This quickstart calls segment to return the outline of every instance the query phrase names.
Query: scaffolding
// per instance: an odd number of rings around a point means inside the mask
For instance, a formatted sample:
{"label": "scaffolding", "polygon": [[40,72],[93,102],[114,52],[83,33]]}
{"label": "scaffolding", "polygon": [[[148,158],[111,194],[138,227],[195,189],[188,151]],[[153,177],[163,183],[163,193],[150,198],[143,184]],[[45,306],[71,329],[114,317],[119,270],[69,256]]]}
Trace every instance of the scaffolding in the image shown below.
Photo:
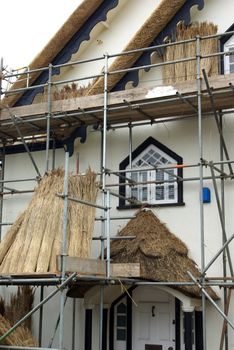
{"label": "scaffolding", "polygon": [[[4,186],[8,183],[20,181],[38,181],[42,176],[31,152],[28,146],[32,135],[34,140],[42,138],[46,139],[45,161],[45,173],[54,167],[55,152],[51,163],[49,148],[55,133],[59,138],[61,122],[67,130],[68,134],[78,126],[83,125],[97,125],[101,135],[101,154],[100,189],[102,197],[102,205],[82,201],[78,198],[69,198],[68,187],[69,153],[65,152],[65,166],[64,193],[58,194],[64,201],[63,234],[61,252],[61,274],[57,276],[49,276],[41,278],[34,276],[30,278],[26,277],[2,276],[0,280],[0,285],[21,285],[28,284],[41,286],[41,301],[21,320],[0,338],[0,342],[6,337],[27,318],[40,308],[40,318],[39,343],[41,347],[43,305],[56,294],[60,291],[60,317],[59,350],[63,349],[65,288],[70,282],[91,281],[100,286],[99,339],[99,349],[103,349],[103,323],[104,285],[119,283],[118,279],[111,275],[110,263],[111,259],[110,245],[111,239],[123,239],[111,235],[110,228],[110,221],[133,218],[130,216],[111,216],[110,196],[121,196],[110,189],[121,186],[147,185],[149,181],[136,183],[126,175],[140,170],[132,167],[132,132],[134,127],[178,120],[185,118],[197,118],[198,124],[198,148],[199,158],[196,164],[182,164],[182,168],[199,168],[199,176],[195,177],[181,178],[177,177],[170,181],[199,181],[200,215],[200,228],[201,276],[198,280],[188,271],[192,282],[153,282],[127,278],[123,279],[123,283],[136,286],[141,285],[162,285],[166,286],[187,285],[197,285],[202,293],[203,337],[203,347],[207,350],[206,319],[206,305],[209,301],[222,317],[224,321],[220,344],[220,349],[228,349],[228,339],[227,324],[234,330],[234,325],[228,316],[228,307],[234,282],[233,266],[229,245],[233,239],[234,235],[228,237],[225,224],[225,179],[233,179],[233,166],[234,160],[230,159],[222,126],[223,115],[233,113],[234,109],[233,94],[234,94],[233,77],[228,85],[224,86],[228,80],[223,80],[217,91],[211,88],[210,81],[205,70],[201,70],[201,61],[210,57],[223,57],[230,53],[218,52],[203,56],[201,50],[201,42],[211,38],[219,39],[223,36],[233,35],[234,31],[227,33],[202,37],[198,36],[193,39],[139,49],[111,55],[107,54],[93,59],[73,62],[60,65],[46,67],[21,73],[17,73],[17,77],[27,75],[27,80],[32,73],[48,72],[48,83],[30,86],[23,88],[4,91],[1,84],[1,95],[19,94],[36,88],[47,88],[48,96],[45,111],[32,112],[31,106],[9,108],[3,105],[0,123],[0,135],[3,146],[3,156],[7,146],[13,142],[21,142],[24,146],[35,169],[36,177],[32,179],[9,180],[4,178],[4,157],[2,157],[0,212],[2,218],[2,206],[4,195],[10,193],[24,193],[29,191],[20,191]],[[108,76],[115,74],[121,74],[136,70],[143,70],[186,61],[196,61],[196,91],[185,94],[178,93],[174,96],[157,98],[151,100],[139,99],[130,101],[121,96],[122,102],[110,104],[109,99],[111,94],[108,90]],[[92,276],[84,277],[66,273],[68,204],[69,200],[103,209],[103,215],[95,219],[102,224],[102,232],[100,236],[95,238],[101,241],[101,258],[106,264],[106,276],[101,278]],[[52,86],[93,79],[100,77],[104,78],[103,106],[88,108],[80,108],[62,112],[54,111],[52,105]],[[192,57],[113,71],[109,71],[109,61],[115,57],[148,51],[162,50],[171,45],[187,44],[192,42],[196,44],[196,55]],[[207,178],[212,181],[222,230],[222,247],[207,264],[205,257],[205,241],[203,192],[204,182]],[[130,168],[126,170],[107,169],[107,136],[108,130],[129,128],[129,148]],[[53,82],[53,70],[60,68],[89,63],[95,60],[104,60],[104,71],[100,74],[88,76],[77,79],[61,80]],[[217,126],[220,144],[220,159],[212,160],[204,160],[203,143],[203,115],[213,116]],[[224,294],[224,311],[219,307],[206,291],[205,286],[218,286],[223,288]],[[206,272],[221,254],[223,258],[223,276],[207,279]],[[150,112],[157,111],[158,107],[165,108],[169,104],[175,107],[175,111],[163,117],[160,113],[156,116]],[[15,74],[5,74],[2,59],[1,63],[0,76],[7,81],[15,78]],[[45,298],[43,294],[44,285],[58,285],[56,289]],[[123,178],[125,182],[107,183],[106,178],[110,175],[115,175],[118,179]],[[167,171],[177,165],[159,166],[156,170]],[[210,176],[204,175],[204,166],[210,170]],[[221,195],[218,194],[217,179],[221,185]],[[182,113],[179,112],[182,103],[185,108]],[[2,222],[0,226],[12,224]],[[134,239],[130,235],[124,239]],[[74,332],[73,328],[73,350],[74,348]],[[22,115],[16,113],[23,110]],[[162,182],[154,181],[155,185]],[[226,275],[229,268],[230,276]],[[206,106],[203,111],[203,102]],[[106,257],[104,252],[106,247]]]}

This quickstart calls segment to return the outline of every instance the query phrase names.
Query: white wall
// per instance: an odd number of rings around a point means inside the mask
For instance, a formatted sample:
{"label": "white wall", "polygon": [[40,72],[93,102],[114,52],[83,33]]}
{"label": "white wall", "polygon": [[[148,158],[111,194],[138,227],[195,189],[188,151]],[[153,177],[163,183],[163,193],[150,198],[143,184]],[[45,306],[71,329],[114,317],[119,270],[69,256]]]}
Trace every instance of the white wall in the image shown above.
{"label": "white wall", "polygon": [[[122,50],[134,33],[148,17],[159,1],[149,0],[121,0],[121,7],[110,12],[107,19],[108,27],[100,25],[90,34],[93,41],[83,44],[80,54],[74,55],[73,59],[83,59],[101,55],[105,52],[112,53]],[[184,206],[178,207],[160,207],[152,209],[172,232],[183,240],[189,249],[189,254],[200,266],[201,258],[200,238],[199,187],[199,181],[184,182]],[[151,136],[181,156],[185,164],[195,164],[199,163],[198,130],[197,119],[189,119],[143,127],[133,127],[133,149],[140,145],[147,137]],[[205,180],[203,184],[211,189],[211,204],[204,204],[205,234],[205,259],[207,263],[220,248],[222,243],[221,228],[211,180]],[[70,170],[75,172],[77,153],[79,153],[80,165],[80,171],[84,172],[89,166],[95,171],[100,172],[101,137],[100,132],[88,127],[87,143],[81,145],[78,139],[75,144],[75,151],[73,156],[70,160]],[[200,13],[194,7],[192,13],[192,19],[201,21],[205,20],[212,21],[219,25],[219,32],[226,30],[233,22],[234,0],[225,0],[225,7],[222,0],[205,0],[205,9]],[[117,170],[120,162],[128,155],[129,150],[128,129],[107,131],[107,168]],[[6,156],[6,167],[5,178],[10,179],[35,177],[36,173],[26,153],[22,154]],[[209,161],[219,161],[219,139],[217,130],[213,117],[206,117],[203,121],[204,158]],[[31,196],[28,194],[6,196],[3,211],[3,222],[13,222],[19,213],[25,209]],[[208,349],[216,349],[219,342],[222,324],[222,319],[210,305],[207,312]],[[234,189],[231,180],[226,180],[226,198],[225,202],[226,210],[226,224],[228,236],[233,233],[233,201]],[[45,316],[44,333],[45,331],[44,345],[46,346],[50,338],[58,312],[58,300],[46,308],[46,312],[50,317]],[[234,125],[233,116],[225,116],[224,121],[224,132],[231,159],[234,159],[234,150],[232,146],[234,131]],[[82,349],[83,343],[83,305],[78,301],[77,306],[77,340]],[[111,215],[133,215],[136,210],[127,210],[121,211],[116,209],[119,201],[114,196],[111,200]],[[101,72],[103,65],[102,61],[82,68],[82,76]],[[222,276],[222,270],[221,257],[210,268],[208,275],[213,276]],[[158,69],[156,73],[151,72],[143,74],[142,85],[152,80],[160,81],[161,73]],[[41,172],[44,172],[45,162],[45,152],[34,152],[33,154]],[[111,234],[115,234],[126,224],[126,220],[111,222]],[[32,189],[35,182],[26,183],[22,182],[8,185],[17,189]],[[65,332],[71,332],[71,299],[67,307],[66,328]],[[64,151],[61,149],[56,151],[56,167],[64,164]],[[197,168],[184,168],[184,177],[196,177],[199,173]],[[72,68],[64,72],[63,78],[71,78],[80,74],[79,70]],[[93,246],[93,256],[98,256],[100,244],[96,242]],[[94,235],[100,235],[101,226],[99,222],[95,226]],[[230,330],[230,350],[234,349],[233,338]],[[106,180],[109,182],[117,182],[117,178],[112,176]],[[70,334],[66,339],[66,347],[70,346]],[[230,312],[234,315],[234,303],[232,302]],[[234,243],[231,243],[229,250],[233,251]],[[204,173],[209,175],[209,169],[204,169]],[[222,290],[217,289],[217,294],[222,295]],[[36,330],[38,321],[36,317],[35,324]],[[101,215],[101,211],[97,211],[97,216]],[[118,191],[115,186],[114,191]]]}

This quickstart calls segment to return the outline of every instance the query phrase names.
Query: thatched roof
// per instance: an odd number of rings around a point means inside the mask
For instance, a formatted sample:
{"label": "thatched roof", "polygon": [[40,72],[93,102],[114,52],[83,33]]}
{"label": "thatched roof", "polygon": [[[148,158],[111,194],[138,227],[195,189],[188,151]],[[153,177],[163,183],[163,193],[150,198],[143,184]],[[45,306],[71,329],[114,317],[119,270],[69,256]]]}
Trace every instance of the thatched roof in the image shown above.
{"label": "thatched roof", "polygon": [[[135,218],[131,219],[123,229],[119,233],[120,236],[124,236],[133,235],[137,237],[133,240],[116,240],[111,242],[111,258],[113,263],[128,263],[139,262],[141,267],[141,278],[152,281],[161,281],[168,282],[172,281],[183,282],[191,281],[186,272],[189,271],[196,277],[200,276],[196,263],[188,257],[188,248],[180,239],[170,232],[168,228],[154,215],[152,211],[138,211]],[[174,288],[186,294],[193,297],[199,297],[200,293],[199,288],[195,286],[186,286],[177,286]],[[206,289],[212,297],[217,299],[217,296],[211,288]]]}
{"label": "thatched roof", "polygon": [[[171,1],[167,0],[161,0],[160,4],[156,8],[151,15],[137,32],[131,40],[126,46],[123,51],[129,51],[141,48],[148,47],[151,43],[154,38],[160,33],[167,24],[174,16],[177,12],[184,4],[187,0],[175,0]],[[128,68],[132,66],[142,54],[141,52],[136,52],[130,55],[122,56],[118,56],[109,68],[109,72]],[[104,77],[100,77],[93,85],[89,90],[88,95],[98,94],[103,92]],[[108,90],[111,91],[114,86],[118,83],[124,74],[116,74],[108,76]]]}
{"label": "thatched roof", "polygon": [[[48,66],[52,61],[53,59],[69,41],[72,37],[82,26],[86,21],[94,12],[104,0],[83,0],[81,4],[77,8],[69,17],[67,20],[58,31],[50,40],[46,45],[38,54],[28,66],[30,67],[30,70],[36,69]],[[18,101],[22,94],[16,94],[12,95],[8,95],[4,100],[4,104],[7,105],[12,106]],[[20,79],[12,85],[12,89],[17,89],[25,87],[25,81]],[[31,73],[30,86],[36,79],[40,73]]]}
{"label": "thatched roof", "polygon": [[[84,0],[68,19],[61,28],[36,57],[29,65],[30,69],[34,69],[47,66],[64,46],[71,38],[77,30],[79,30],[86,20],[98,7],[104,0]],[[171,1],[167,0],[161,0],[160,4],[159,4],[149,18],[145,22],[142,26],[136,33],[132,39],[126,46],[123,51],[127,51],[144,47],[147,47],[152,41],[162,30],[184,4],[187,0],[175,0]],[[125,69],[131,67],[139,57],[141,53],[136,53],[126,56],[121,56],[115,59],[109,70],[113,71],[117,69]],[[101,76],[91,87],[88,92],[89,95],[103,93],[103,79]],[[4,105],[13,106],[20,98],[21,94],[7,96],[3,102]],[[118,83],[122,76],[122,74],[109,76],[108,83],[109,91]],[[24,81],[17,81],[12,87],[12,89],[20,88],[24,87]],[[30,85],[34,82],[38,75],[39,74],[32,74]]]}

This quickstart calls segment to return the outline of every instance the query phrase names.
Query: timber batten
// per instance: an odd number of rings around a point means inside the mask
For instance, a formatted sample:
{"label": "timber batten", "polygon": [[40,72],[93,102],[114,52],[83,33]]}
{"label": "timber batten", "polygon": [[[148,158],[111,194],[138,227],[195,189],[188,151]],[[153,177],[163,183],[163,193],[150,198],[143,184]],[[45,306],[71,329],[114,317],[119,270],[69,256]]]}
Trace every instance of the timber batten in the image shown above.
{"label": "timber batten", "polygon": [[[114,125],[124,123],[146,121],[153,121],[162,118],[167,118],[175,116],[182,117],[196,115],[197,99],[197,90],[196,81],[177,83],[173,85],[173,94],[162,93],[161,97],[152,90],[159,88],[166,89],[168,86],[159,87],[153,86],[146,88],[137,88],[116,92],[109,93],[108,102],[108,125]],[[52,102],[51,128],[58,139],[69,136],[76,128],[82,125],[102,125],[103,121],[103,110],[104,98],[102,93],[98,95],[61,100]],[[17,123],[20,127],[21,133],[25,136],[33,136],[46,133],[46,127],[48,108],[48,103],[39,103],[20,107],[6,108],[2,107],[0,114],[1,133],[6,133],[5,138],[10,140],[18,137],[17,131],[13,128],[9,131],[9,126],[12,125],[12,116],[16,116]],[[234,74],[219,75],[208,79],[213,93],[216,109],[229,109],[234,107]],[[202,79],[202,112],[206,113],[212,110],[208,93],[204,82]],[[152,92],[153,97],[147,97],[148,92]]]}

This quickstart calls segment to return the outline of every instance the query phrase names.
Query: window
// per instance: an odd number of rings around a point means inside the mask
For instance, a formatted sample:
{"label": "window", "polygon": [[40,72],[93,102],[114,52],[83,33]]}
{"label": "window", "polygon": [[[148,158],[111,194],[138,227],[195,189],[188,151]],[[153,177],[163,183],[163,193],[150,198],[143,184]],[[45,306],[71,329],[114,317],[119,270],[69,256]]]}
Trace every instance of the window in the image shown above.
{"label": "window", "polygon": [[126,341],[127,333],[127,308],[125,304],[124,303],[120,303],[117,307],[116,312],[116,340],[119,341]]}
{"label": "window", "polygon": [[[221,56],[221,72],[225,74],[234,73],[234,35],[230,34],[228,34],[226,35],[221,37],[220,42],[220,48],[221,52],[225,52],[228,53],[224,56]],[[234,23],[232,26],[228,28],[226,32],[232,32],[234,29]]]}
{"label": "window", "polygon": [[228,74],[230,73],[234,73],[234,34],[224,45],[224,51],[228,53],[225,57],[224,55],[224,73]]}
{"label": "window", "polygon": [[[182,164],[182,158],[151,137],[150,137],[145,141],[132,153],[132,172],[126,172],[126,180],[130,185],[132,179],[132,185],[120,186],[120,195],[128,200],[120,199],[120,207],[135,207],[141,205],[166,205],[182,203],[182,181],[177,180],[182,177],[182,168],[175,165]],[[130,169],[129,160],[128,156],[124,161],[120,163],[120,170],[125,170]],[[125,179],[121,179],[122,183]]]}

